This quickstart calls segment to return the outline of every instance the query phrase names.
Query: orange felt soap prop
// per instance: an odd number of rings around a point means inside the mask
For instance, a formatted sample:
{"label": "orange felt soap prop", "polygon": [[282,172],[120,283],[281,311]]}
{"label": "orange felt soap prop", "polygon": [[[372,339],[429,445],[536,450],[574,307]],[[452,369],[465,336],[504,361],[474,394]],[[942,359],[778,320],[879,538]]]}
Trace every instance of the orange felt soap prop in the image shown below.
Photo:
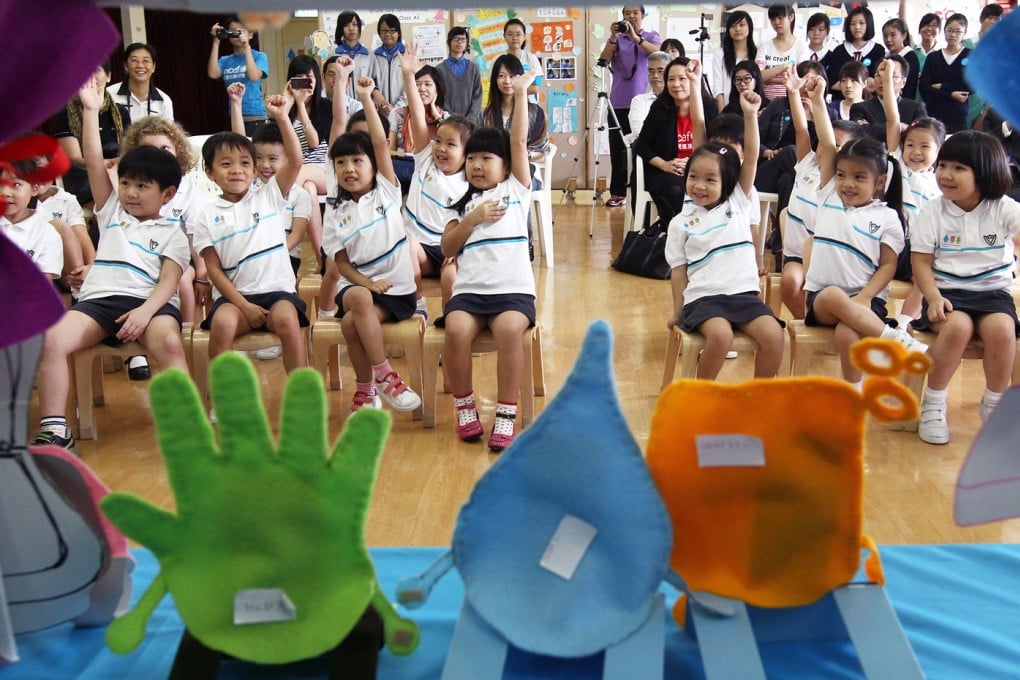
{"label": "orange felt soap prop", "polygon": [[[888,342],[871,338],[854,346],[854,361],[871,376],[861,394],[845,381],[821,377],[764,380],[733,384],[681,379],[662,392],[652,419],[647,460],[674,524],[674,545],[670,563],[693,592],[705,591],[764,607],[791,607],[810,603],[852,580],[859,566],[861,545],[873,545],[861,532],[863,477],[862,454],[866,412],[882,420],[916,419],[917,405],[910,391],[890,377],[904,370],[924,371],[927,359]],[[875,552],[867,576],[881,584],[881,569]]]}

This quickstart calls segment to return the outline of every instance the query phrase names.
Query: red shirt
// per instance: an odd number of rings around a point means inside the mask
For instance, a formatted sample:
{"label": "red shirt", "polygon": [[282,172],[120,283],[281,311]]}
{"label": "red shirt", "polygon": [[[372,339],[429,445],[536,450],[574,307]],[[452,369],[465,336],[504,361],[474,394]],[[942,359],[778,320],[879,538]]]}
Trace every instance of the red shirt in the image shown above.
{"label": "red shirt", "polygon": [[690,116],[678,113],[677,118],[677,148],[678,150],[676,158],[687,158],[691,156],[693,152],[693,124]]}

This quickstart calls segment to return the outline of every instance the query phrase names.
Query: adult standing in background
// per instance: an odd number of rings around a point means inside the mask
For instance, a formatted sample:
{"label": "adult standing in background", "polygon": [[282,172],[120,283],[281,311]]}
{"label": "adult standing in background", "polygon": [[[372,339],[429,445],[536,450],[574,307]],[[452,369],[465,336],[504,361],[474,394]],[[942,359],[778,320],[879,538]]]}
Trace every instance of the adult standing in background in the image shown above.
{"label": "adult standing in background", "polygon": [[732,81],[735,64],[744,61],[756,61],[757,51],[753,36],[753,20],[747,12],[739,10],[728,13],[722,37],[722,58],[714,60],[712,84],[717,105],[720,110],[726,106],[732,91]]}
{"label": "adult standing in background", "polygon": [[940,120],[945,124],[947,134],[952,134],[967,128],[968,104],[971,89],[964,77],[964,70],[970,51],[962,42],[967,30],[968,22],[965,15],[959,13],[951,15],[946,21],[945,26],[946,47],[927,56],[920,80],[920,91],[929,115]]}
{"label": "adult standing in background", "polygon": [[658,50],[661,43],[660,35],[654,31],[647,31],[642,28],[645,11],[644,5],[629,5],[622,8],[623,21],[611,24],[611,34],[600,54],[600,60],[609,61],[613,76],[609,99],[620,127],[620,131],[609,130],[610,157],[620,162],[613,162],[610,183],[610,198],[606,203],[606,207],[622,207],[626,201],[625,196],[628,182],[625,145],[622,136],[630,133],[629,110],[633,97],[645,91],[648,87],[647,72],[647,60],[649,55]]}
{"label": "adult standing in background", "polygon": [[109,85],[106,90],[115,103],[128,107],[131,119],[136,121],[146,116],[155,115],[170,121],[175,120],[172,101],[168,94],[152,85],[152,77],[156,69],[156,51],[151,45],[140,43],[133,43],[124,48],[124,66],[126,79],[119,83]]}
{"label": "adult standing in background", "polygon": [[436,67],[443,81],[445,93],[445,110],[449,113],[459,113],[471,121],[477,123],[481,112],[482,88],[480,72],[477,66],[469,57],[469,37],[468,28],[461,26],[455,26],[448,31],[447,40],[449,56]]}
{"label": "adult standing in background", "polygon": [[855,7],[848,14],[844,22],[844,30],[845,42],[837,47],[828,54],[823,62],[830,85],[833,103],[843,98],[839,82],[839,75],[844,64],[852,60],[861,61],[869,70],[869,87],[866,91],[873,91],[874,87],[873,79],[879,65],[885,57],[886,50],[884,46],[875,42],[875,27],[873,15],[867,7]]}
{"label": "adult standing in background", "polygon": [[[927,56],[939,48],[938,38],[942,27],[941,18],[935,13],[924,14],[919,23],[919,27],[918,32],[921,37],[921,43],[914,48],[918,58],[919,68],[922,73]],[[920,92],[918,91],[918,99],[920,99]]]}
{"label": "adult standing in background", "polygon": [[[218,23],[213,25],[211,32],[213,38],[207,72],[209,77],[214,80],[222,78],[226,88],[235,82],[242,82],[245,87],[242,103],[242,114],[244,119],[246,135],[251,136],[257,128],[266,122],[267,114],[263,99],[262,80],[268,77],[269,69],[268,56],[263,52],[252,49],[250,41],[254,35],[242,23],[237,16],[231,16],[226,23],[226,30]],[[224,37],[228,39],[233,50],[232,54],[219,57],[220,42]],[[228,31],[226,35],[219,35],[222,30]]]}
{"label": "adult standing in background", "polygon": [[[883,40],[889,56],[895,55],[902,57],[909,69],[909,73],[901,95],[910,99],[915,99],[917,94],[917,86],[920,75],[920,64],[917,54],[912,47],[908,27],[902,19],[897,17],[888,20],[882,27]],[[876,97],[881,98],[877,91],[878,83],[876,78]]]}
{"label": "adult standing in background", "polygon": [[786,98],[785,80],[788,66],[808,59],[807,44],[792,33],[796,18],[792,7],[785,4],[772,4],[768,10],[768,17],[771,25],[776,34],[772,40],[764,42],[758,51],[756,62],[761,70],[765,94],[771,100]]}
{"label": "adult standing in background", "polygon": [[377,86],[371,97],[382,117],[388,117],[394,108],[406,106],[407,102],[404,88],[401,61],[398,55],[404,54],[406,49],[402,39],[402,32],[399,19],[393,14],[386,13],[380,16],[377,25],[377,31],[382,44],[374,52],[371,59],[373,71],[372,76]]}
{"label": "adult standing in background", "polygon": [[360,41],[362,34],[362,20],[356,12],[347,10],[339,14],[335,31],[334,40],[337,46],[334,51],[336,55],[349,57],[352,61],[354,70],[349,77],[347,96],[348,101],[357,99],[354,88],[354,83],[361,77],[373,77],[373,64],[371,55],[366,47]]}
{"label": "adult standing in background", "polygon": [[528,89],[529,102],[538,103],[538,96],[544,75],[544,71],[538,58],[533,53],[526,49],[526,28],[524,22],[517,18],[512,18],[505,23],[503,33],[507,48],[506,54],[510,54],[518,58],[522,65],[525,73],[532,73],[536,76]]}
{"label": "adult standing in background", "polygon": [[827,44],[830,32],[830,20],[827,14],[821,12],[810,15],[808,20],[806,29],[808,42],[806,59],[811,61],[822,62],[830,50]]}

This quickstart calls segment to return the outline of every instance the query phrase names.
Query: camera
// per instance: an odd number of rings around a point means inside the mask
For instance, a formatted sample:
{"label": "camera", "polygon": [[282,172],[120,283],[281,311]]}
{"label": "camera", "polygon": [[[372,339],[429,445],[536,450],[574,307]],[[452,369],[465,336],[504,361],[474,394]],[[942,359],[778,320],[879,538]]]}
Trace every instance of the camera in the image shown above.
{"label": "camera", "polygon": [[312,79],[307,76],[297,76],[291,78],[289,81],[291,88],[295,90],[312,90],[313,88]]}
{"label": "camera", "polygon": [[624,34],[629,33],[630,29],[630,24],[626,21],[621,21],[613,25],[618,33],[622,33]]}
{"label": "camera", "polygon": [[229,29],[220,27],[217,31],[217,39],[224,39],[241,37],[242,33],[242,29]]}

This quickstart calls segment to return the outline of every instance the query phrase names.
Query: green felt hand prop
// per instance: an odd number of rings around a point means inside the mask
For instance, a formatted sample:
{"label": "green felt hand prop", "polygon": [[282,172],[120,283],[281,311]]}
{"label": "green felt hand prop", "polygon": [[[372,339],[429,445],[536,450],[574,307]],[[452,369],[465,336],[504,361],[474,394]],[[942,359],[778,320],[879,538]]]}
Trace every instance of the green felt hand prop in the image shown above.
{"label": "green felt hand prop", "polygon": [[[282,407],[279,443],[274,445],[252,365],[239,354],[227,353],[212,362],[210,383],[220,434],[218,446],[192,381],[180,370],[167,370],[151,382],[151,399],[157,431],[177,505],[176,514],[124,493],[113,493],[102,502],[103,511],[125,534],[153,551],[162,569],[133,611],[110,624],[106,643],[117,653],[128,653],[142,641],[148,617],[168,590],[188,630],[206,646],[255,663],[283,663],[313,657],[332,649],[348,634],[370,603],[384,618],[387,645],[395,654],[409,654],[417,645],[419,631],[413,622],[399,617],[379,589],[364,541],[364,523],[382,449],[391,423],[385,411],[363,409],[349,419],[332,455],[328,457],[326,401],[321,376],[306,368],[290,375]],[[236,624],[237,616],[258,622]]]}

